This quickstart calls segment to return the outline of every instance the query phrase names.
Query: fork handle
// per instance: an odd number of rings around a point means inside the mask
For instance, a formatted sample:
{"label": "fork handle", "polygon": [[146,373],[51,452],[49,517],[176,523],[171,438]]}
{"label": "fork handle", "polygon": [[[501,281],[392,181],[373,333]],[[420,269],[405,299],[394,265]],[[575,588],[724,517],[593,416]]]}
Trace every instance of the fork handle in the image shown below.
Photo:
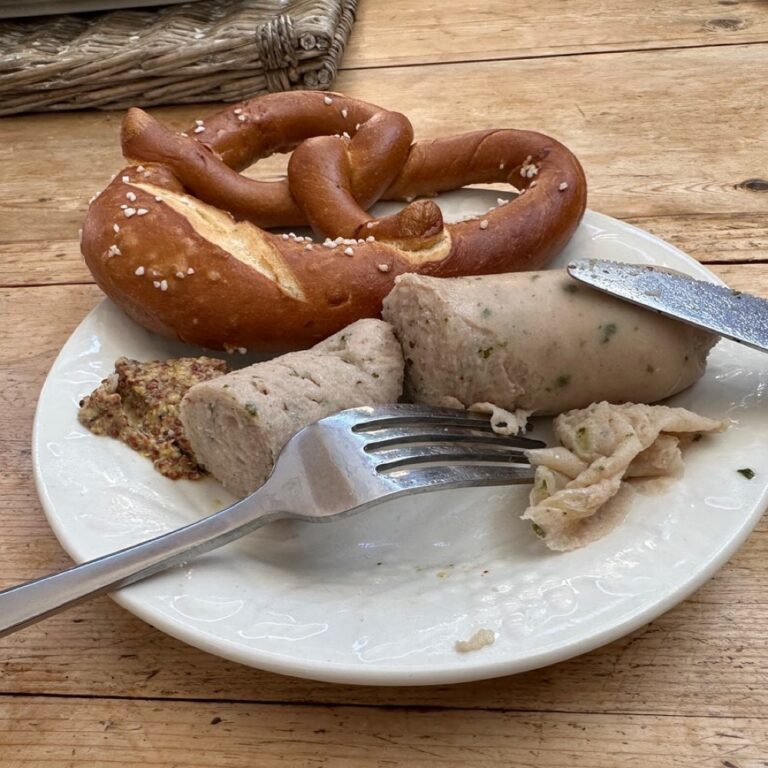
{"label": "fork handle", "polygon": [[135,582],[173,566],[187,562],[199,555],[224,545],[285,514],[273,507],[272,496],[264,487],[256,493],[228,507],[191,524],[146,541],[67,569],[0,591],[0,638],[89,598]]}

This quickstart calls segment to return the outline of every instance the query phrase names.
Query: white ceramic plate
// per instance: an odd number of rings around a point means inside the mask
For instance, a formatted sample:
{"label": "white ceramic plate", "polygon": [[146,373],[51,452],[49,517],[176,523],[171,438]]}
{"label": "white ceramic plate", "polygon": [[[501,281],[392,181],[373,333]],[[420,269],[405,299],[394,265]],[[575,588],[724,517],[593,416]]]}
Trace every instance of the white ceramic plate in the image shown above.
{"label": "white ceramic plate", "polygon": [[[120,591],[115,598],[121,605],[158,628],[190,644],[238,662],[278,672],[329,681],[370,684],[432,684],[472,680],[519,672],[572,657],[619,637],[670,609],[713,575],[738,548],[758,520],[766,502],[768,356],[726,341],[714,349],[705,379],[672,401],[709,416],[734,419],[731,430],[692,445],[687,452],[685,477],[662,495],[636,497],[624,523],[603,539],[580,550],[560,555],[548,552],[519,516],[525,505],[526,488],[454,490],[395,502],[342,522],[323,525],[280,522],[194,562]],[[44,509],[59,540],[76,561],[83,561],[177,527],[224,506],[233,499],[215,482],[171,482],[153,471],[150,463],[116,441],[91,435],[76,420],[77,402],[107,375],[120,354],[146,360],[199,351],[166,341],[141,330],[105,299],[85,319],[60,352],[41,393],[34,431],[35,474]],[[557,266],[578,255],[668,266],[714,282],[713,274],[674,247],[642,231],[590,211]],[[473,190],[444,196],[439,201],[450,217],[485,211],[499,193]],[[462,655],[453,646],[482,627],[496,632],[494,644]],[[746,466],[758,473],[751,482],[736,471]]]}

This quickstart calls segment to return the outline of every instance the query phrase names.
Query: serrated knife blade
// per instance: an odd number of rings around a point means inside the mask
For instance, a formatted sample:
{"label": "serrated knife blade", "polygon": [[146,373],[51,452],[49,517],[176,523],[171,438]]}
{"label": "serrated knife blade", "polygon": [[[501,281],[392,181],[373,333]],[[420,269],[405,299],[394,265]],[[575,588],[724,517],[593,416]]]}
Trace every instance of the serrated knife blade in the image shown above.
{"label": "serrated knife blade", "polygon": [[768,351],[768,300],[719,285],[695,279],[683,274],[647,266],[592,259],[579,259],[570,263],[566,269],[574,279],[611,295],[722,336],[763,351]]}

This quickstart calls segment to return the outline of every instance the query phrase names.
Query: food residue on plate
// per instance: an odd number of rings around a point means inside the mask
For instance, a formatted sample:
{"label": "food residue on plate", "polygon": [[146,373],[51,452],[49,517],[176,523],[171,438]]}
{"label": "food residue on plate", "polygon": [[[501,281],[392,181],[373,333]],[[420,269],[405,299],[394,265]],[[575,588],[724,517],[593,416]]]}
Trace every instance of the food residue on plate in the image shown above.
{"label": "food residue on plate", "polygon": [[686,434],[693,440],[705,432],[722,432],[730,422],[700,416],[683,408],[629,403],[617,404],[600,402],[583,409],[569,411],[554,418],[554,432],[560,446],[525,452],[536,470],[533,489],[523,518],[532,521],[533,530],[551,550],[564,551],[583,546],[607,534],[620,519],[620,515],[610,514],[611,502],[626,490],[624,478],[652,478],[679,476],[682,470],[681,442]]}
{"label": "food residue on plate", "polygon": [[79,422],[93,433],[119,439],[134,450],[151,459],[158,472],[172,479],[199,479],[206,471],[197,464],[179,418],[179,405],[187,390],[195,384],[215,378],[228,372],[226,361],[207,357],[173,359],[162,361],[140,362],[122,357],[115,362],[115,372],[101,382],[97,389],[81,401],[78,416]]}
{"label": "food residue on plate", "polygon": [[456,641],[454,646],[456,651],[460,653],[466,653],[479,650],[494,643],[496,635],[494,631],[486,628],[481,628],[474,633],[468,640],[462,641]]}

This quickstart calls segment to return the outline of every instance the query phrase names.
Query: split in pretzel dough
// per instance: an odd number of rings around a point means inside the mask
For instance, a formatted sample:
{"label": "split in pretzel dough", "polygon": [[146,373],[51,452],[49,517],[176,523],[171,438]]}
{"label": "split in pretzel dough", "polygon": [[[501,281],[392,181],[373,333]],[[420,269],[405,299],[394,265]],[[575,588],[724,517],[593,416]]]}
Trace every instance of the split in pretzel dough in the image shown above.
{"label": "split in pretzel dough", "polygon": [[617,502],[627,491],[622,482],[625,478],[674,476],[682,471],[681,436],[686,433],[719,432],[727,428],[729,421],[706,418],[683,408],[627,403],[618,405],[601,402],[580,410],[572,410],[554,419],[555,436],[561,447],[531,450],[526,452],[536,472],[528,507],[521,518],[532,521],[534,530],[551,550],[564,551],[580,547],[605,535],[622,518],[617,512]]}

